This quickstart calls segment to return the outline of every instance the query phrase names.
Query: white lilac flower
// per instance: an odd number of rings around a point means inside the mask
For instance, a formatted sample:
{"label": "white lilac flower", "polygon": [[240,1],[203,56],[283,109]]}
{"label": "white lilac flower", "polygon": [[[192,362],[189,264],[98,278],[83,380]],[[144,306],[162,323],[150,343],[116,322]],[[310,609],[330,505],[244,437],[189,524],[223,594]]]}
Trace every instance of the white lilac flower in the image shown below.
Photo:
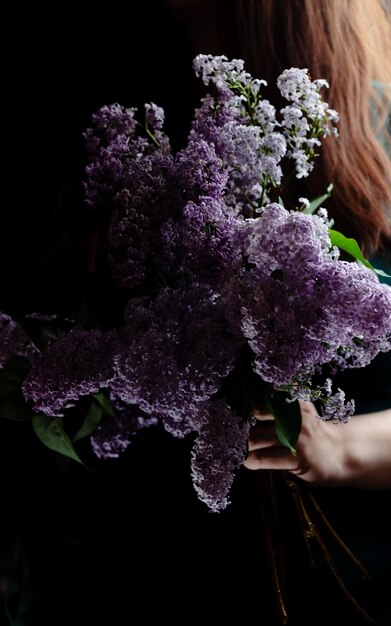
{"label": "white lilac flower", "polygon": [[298,178],[306,177],[312,169],[312,160],[315,155],[315,148],[321,145],[320,138],[331,134],[338,135],[335,125],[338,121],[338,114],[325,103],[320,94],[320,89],[328,86],[327,81],[321,79],[311,82],[306,69],[291,68],[284,71],[277,80],[277,84],[283,97],[292,103],[280,111],[283,117],[281,124],[287,140],[288,148],[287,154],[296,162],[296,174]]}
{"label": "white lilac flower", "polygon": [[159,130],[163,128],[164,122],[165,117],[164,110],[160,107],[153,103],[148,103],[150,104],[145,104],[145,120],[148,125],[153,129],[157,129]]}
{"label": "white lilac flower", "polygon": [[304,197],[299,197],[299,201],[301,204],[303,209],[308,209],[310,206],[310,201],[308,198]]}
{"label": "white lilac flower", "polygon": [[276,108],[267,100],[263,99],[258,102],[255,108],[255,115],[256,121],[259,125],[266,136],[273,132],[278,124],[276,117]]}

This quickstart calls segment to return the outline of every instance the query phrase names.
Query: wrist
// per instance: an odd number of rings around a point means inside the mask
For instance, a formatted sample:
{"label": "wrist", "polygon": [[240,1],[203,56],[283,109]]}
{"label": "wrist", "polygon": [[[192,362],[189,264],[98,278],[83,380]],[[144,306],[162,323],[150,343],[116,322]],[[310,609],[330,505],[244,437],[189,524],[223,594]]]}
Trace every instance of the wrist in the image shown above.
{"label": "wrist", "polygon": [[342,482],[343,486],[365,489],[391,489],[391,410],[387,410],[375,413],[356,415],[352,417],[350,423],[345,426],[342,433],[344,456],[342,473],[343,477]]}

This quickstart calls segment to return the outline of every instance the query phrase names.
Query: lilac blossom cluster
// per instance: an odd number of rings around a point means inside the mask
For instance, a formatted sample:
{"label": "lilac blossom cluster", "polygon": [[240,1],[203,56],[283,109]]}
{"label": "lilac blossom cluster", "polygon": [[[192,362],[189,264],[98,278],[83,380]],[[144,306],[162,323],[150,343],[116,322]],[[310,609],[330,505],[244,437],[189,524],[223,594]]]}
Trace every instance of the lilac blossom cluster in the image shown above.
{"label": "lilac blossom cluster", "polygon": [[[374,272],[362,268],[357,264],[340,260],[336,249],[332,249],[325,222],[317,216],[309,216],[299,212],[289,212],[279,204],[271,204],[264,208],[260,218],[248,221],[249,240],[247,246],[247,257],[251,267],[240,280],[234,294],[241,292],[242,329],[255,355],[255,370],[262,379],[278,387],[291,384],[298,377],[309,377],[317,366],[336,361],[339,368],[364,366],[381,350],[390,345],[386,338],[391,329],[391,290],[379,282]],[[366,337],[364,350],[360,339]],[[370,346],[369,359],[365,350]]]}
{"label": "lilac blossom cluster", "polygon": [[258,203],[265,204],[268,200],[268,193],[271,188],[280,186],[282,174],[281,161],[285,156],[295,162],[296,177],[300,178],[308,176],[313,167],[313,159],[316,155],[315,149],[321,145],[321,138],[337,134],[338,114],[323,101],[319,90],[329,85],[322,79],[311,81],[308,75],[308,70],[293,68],[284,71],[276,81],[281,94],[289,103],[278,114],[274,106],[260,95],[265,81],[252,78],[244,69],[243,60],[228,61],[224,56],[199,55],[194,62],[195,71],[207,86],[213,84],[218,93],[217,98],[206,97],[196,115],[192,133],[215,144],[217,152],[226,162],[231,175],[228,187],[229,204],[240,208],[247,217]]}
{"label": "lilac blossom cluster", "polygon": [[111,386],[120,399],[128,404],[135,404],[148,415],[160,415],[166,430],[175,436],[181,437],[196,429],[198,405],[213,396],[219,389],[222,380],[232,369],[244,341],[242,336],[230,328],[226,320],[224,307],[218,295],[194,284],[191,291],[162,289],[157,297],[150,302],[130,299],[125,315],[125,322],[119,340],[119,349],[113,360],[116,376]]}
{"label": "lilac blossom cluster", "polygon": [[115,415],[115,419],[108,419],[103,424],[99,425],[91,437],[92,448],[97,457],[101,459],[114,459],[119,457],[133,441],[135,434],[140,430],[158,424],[158,418],[144,415],[137,406],[130,405],[123,402],[111,392],[110,399]]}
{"label": "lilac blossom cluster", "polygon": [[192,454],[191,469],[194,487],[201,501],[205,502],[212,511],[217,511],[226,507],[229,502],[227,495],[233,482],[235,469],[244,461],[245,449],[243,443],[248,438],[250,423],[234,413],[227,405],[225,400],[217,400],[206,402],[199,407],[198,424],[198,436]]}
{"label": "lilac blossom cluster", "polygon": [[277,84],[282,96],[292,103],[281,110],[283,131],[287,142],[287,154],[295,161],[297,178],[307,177],[315,165],[312,160],[321,144],[321,138],[331,134],[338,135],[336,125],[339,118],[338,114],[334,109],[330,109],[327,103],[322,100],[319,90],[329,86],[325,79],[310,80],[307,69],[290,68],[285,70],[278,78]]}
{"label": "lilac blossom cluster", "polygon": [[48,349],[39,355],[34,361],[34,365],[25,379],[22,386],[25,397],[34,402],[34,410],[52,416],[60,416],[63,410],[72,406],[80,397],[92,394],[107,386],[113,377],[113,356],[115,342],[114,333],[111,332],[104,334],[97,330],[83,330],[75,329],[51,343]]}
{"label": "lilac blossom cluster", "polygon": [[256,380],[297,398],[320,400],[322,420],[346,421],[353,412],[353,402],[346,402],[342,389],[333,395],[329,381],[315,388],[311,378],[325,363],[335,369],[364,366],[380,351],[391,350],[391,289],[381,284],[370,269],[343,261],[330,241],[327,216],[323,208],[314,216],[270,202],[270,193],[281,185],[284,158],[299,178],[308,175],[322,137],[334,134],[337,116],[319,96],[325,81],[310,81],[306,70],[288,69],[278,79],[279,90],[288,103],[280,112],[260,95],[264,81],[254,79],[244,70],[243,61],[199,54],[193,65],[206,86],[213,85],[213,95],[207,95],[194,115],[186,147],[174,154],[163,130],[164,112],[154,104],[147,104],[141,122],[135,110],[115,105],[103,108],[93,117],[93,125],[86,134],[91,160],[87,169],[86,192],[88,205],[106,215],[108,260],[115,281],[128,295],[122,326],[106,331],[77,328],[50,344],[46,351],[36,357],[22,388],[26,399],[34,403],[34,410],[56,417],[83,396],[103,390],[118,416],[99,425],[92,437],[92,447],[99,458],[114,458],[127,448],[137,430],[159,422],[175,437],[196,433],[191,465],[193,481],[199,498],[214,512],[225,507],[235,471],[244,458],[250,418],[235,403],[235,383],[242,375],[243,354],[249,355],[248,368]]}

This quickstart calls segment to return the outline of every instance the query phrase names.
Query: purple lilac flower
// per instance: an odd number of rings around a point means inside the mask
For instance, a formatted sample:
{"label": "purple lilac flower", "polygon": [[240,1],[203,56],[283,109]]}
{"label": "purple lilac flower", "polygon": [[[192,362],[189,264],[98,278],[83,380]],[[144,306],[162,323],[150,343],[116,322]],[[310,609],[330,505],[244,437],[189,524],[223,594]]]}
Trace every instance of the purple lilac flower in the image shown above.
{"label": "purple lilac flower", "polygon": [[[262,136],[261,127],[248,125],[243,117],[238,116],[236,108],[227,106],[215,117],[211,116],[211,101],[205,100],[194,121],[190,136],[192,141],[197,141],[203,140],[213,144],[217,155],[223,162],[228,174],[227,186],[224,200],[233,215],[251,215],[255,206],[257,206],[264,194],[265,177],[268,176],[274,180],[276,185],[281,181],[281,170],[279,165],[281,149],[273,153],[266,141]],[[280,139],[280,146],[286,140]],[[277,146],[278,138],[273,146]]]}
{"label": "purple lilac flower", "polygon": [[345,423],[349,421],[350,417],[354,414],[355,406],[354,400],[346,402],[345,397],[345,392],[339,388],[335,394],[328,397],[322,408],[319,418],[325,421],[332,421],[336,423]]}
{"label": "purple lilac flower", "polygon": [[224,193],[228,178],[228,174],[221,159],[216,153],[215,146],[202,139],[196,140],[191,137],[185,149],[179,151],[175,158],[173,170],[173,176],[175,180],[175,185],[179,187],[180,193],[185,205],[188,201],[198,202],[200,198],[205,196],[216,199],[221,199]]}
{"label": "purple lilac flower", "polygon": [[22,388],[25,398],[34,402],[34,411],[56,416],[61,415],[62,410],[71,406],[82,396],[98,392],[102,387],[107,387],[113,376],[113,359],[112,354],[115,342],[115,333],[109,333],[105,335],[97,330],[73,330],[50,345],[48,349],[34,360],[34,366],[25,379]]}
{"label": "purple lilac flower", "polygon": [[158,424],[157,418],[143,415],[141,411],[135,406],[127,405],[111,395],[111,400],[115,413],[115,418],[109,419],[99,426],[91,437],[92,448],[97,457],[101,459],[116,458],[131,444],[134,437],[139,430]]}
{"label": "purple lilac flower", "polygon": [[160,107],[153,103],[148,103],[150,104],[145,104],[145,121],[152,129],[156,130],[160,130],[163,128],[165,116],[164,114],[164,110]]}
{"label": "purple lilac flower", "polygon": [[190,202],[184,207],[179,221],[169,220],[162,228],[162,238],[164,250],[161,260],[171,274],[178,274],[178,280],[187,280],[188,285],[195,280],[199,283],[216,290],[233,273],[238,271],[242,263],[241,250],[241,243],[244,237],[244,233],[240,222],[231,216],[226,216],[224,201],[205,197],[197,202]]}
{"label": "purple lilac flower", "polygon": [[160,130],[164,120],[164,111],[152,103],[145,106],[145,113],[148,123],[154,134],[154,141],[143,129],[143,125],[135,120],[136,109],[126,109],[118,105],[104,106],[92,117],[92,127],[86,130],[85,136],[90,155],[90,162],[86,169],[87,177],[85,186],[86,190],[86,202],[95,210],[112,210],[118,192],[123,189],[127,189],[137,167],[137,162],[141,160],[146,156],[154,154],[158,144],[160,154],[170,154],[170,147],[168,139],[164,133]]}
{"label": "purple lilac flower", "polygon": [[178,193],[172,182],[171,170],[173,166],[173,160],[171,156],[157,151],[129,164],[126,176],[121,179],[122,188],[117,189],[116,201],[108,233],[109,253],[109,258],[115,280],[120,285],[126,287],[133,287],[142,283],[148,268],[153,262],[159,265],[162,250],[161,233],[161,228],[168,216],[175,216],[176,200]]}
{"label": "purple lilac flower", "polygon": [[345,352],[346,368],[352,362],[365,364],[365,348],[369,347],[372,359],[376,350],[390,349],[391,313],[391,289],[380,283],[374,273],[355,264],[338,260],[334,251],[328,251],[325,237],[319,237],[319,232],[328,228],[322,219],[294,212],[290,213],[280,206],[275,204],[265,208],[260,218],[249,222],[248,227],[251,233],[247,243],[247,255],[250,267],[235,287],[230,286],[232,298],[228,292],[225,299],[232,319],[241,315],[243,333],[254,353],[254,369],[261,378],[277,386],[290,384],[312,374],[314,367],[337,359],[340,367]]}
{"label": "purple lilac flower", "polygon": [[116,103],[112,105],[101,107],[92,117],[92,127],[87,129],[84,136],[87,144],[87,149],[90,154],[94,154],[98,153],[100,149],[108,146],[119,136],[130,136],[134,133],[136,126],[135,114],[137,110],[136,108],[126,108]]}
{"label": "purple lilac flower", "polygon": [[191,467],[194,486],[200,500],[204,502],[214,513],[224,508],[229,504],[228,493],[234,479],[234,472],[244,459],[250,424],[238,416],[228,407],[224,400],[215,400],[203,403],[199,406],[198,425],[199,434],[193,449]]}
{"label": "purple lilac flower", "polygon": [[140,160],[149,146],[146,139],[136,138],[132,139],[126,134],[115,136],[108,145],[100,148],[86,168],[86,180],[85,184],[86,202],[94,211],[109,213],[115,208],[117,195],[126,187],[128,180],[132,178],[132,169],[138,166],[134,163]]}
{"label": "purple lilac flower", "polygon": [[[285,139],[282,134],[273,132],[277,124],[274,107],[267,101],[261,101],[260,88],[265,81],[254,80],[243,68],[243,62],[239,60],[229,61],[224,57],[212,57],[208,55],[199,55],[195,60],[194,65],[197,75],[201,75],[205,85],[214,84],[218,92],[216,99],[208,96],[203,100],[201,106],[195,114],[190,136],[194,140],[203,139],[214,146],[217,154],[223,161],[229,175],[225,197],[225,202],[234,214],[251,215],[256,207],[267,199],[266,186],[280,184],[282,173],[279,163],[286,150]],[[249,111],[247,106],[250,92],[254,111]]]}
{"label": "purple lilac flower", "polygon": [[367,366],[380,352],[388,352],[391,348],[391,333],[387,332],[384,336],[380,336],[375,338],[369,339],[358,336],[353,339],[349,346],[340,347],[330,362],[331,373],[335,374],[341,370]]}
{"label": "purple lilac flower", "polygon": [[20,324],[16,322],[8,315],[0,312],[0,368],[3,368],[10,357],[17,355],[26,358],[30,362],[37,350]]}
{"label": "purple lilac flower", "polygon": [[332,382],[330,378],[327,378],[322,385],[314,385],[308,386],[309,380],[307,375],[307,380],[303,380],[303,385],[297,384],[290,389],[291,399],[288,401],[303,400],[318,403],[320,404],[320,410],[317,417],[325,421],[332,421],[335,423],[346,423],[354,413],[355,409],[355,404],[354,400],[346,401],[344,392],[339,388],[334,395],[332,391]]}
{"label": "purple lilac flower", "polygon": [[270,275],[274,271],[283,267],[289,270],[292,276],[301,276],[304,264],[310,263],[316,266],[320,265],[330,253],[331,244],[326,223],[316,215],[309,216],[299,212],[289,212],[279,204],[274,203],[264,207],[260,218],[247,221],[248,238],[246,248],[244,252],[251,264]]}
{"label": "purple lilac flower", "polygon": [[161,129],[164,121],[164,111],[154,103],[145,105],[145,119],[146,129],[142,130],[142,124],[135,121],[135,109],[125,109],[117,105],[102,108],[93,118],[93,127],[86,132],[88,143],[94,147],[91,163],[87,166],[86,197],[87,203],[96,210],[104,211],[112,215],[108,232],[109,257],[115,281],[123,287],[134,287],[142,283],[148,269],[160,255],[161,247],[159,231],[168,211],[170,216],[175,215],[175,202],[176,188],[172,180],[171,170],[173,161],[168,140]]}
{"label": "purple lilac flower", "polygon": [[[144,278],[146,262],[152,263],[173,280],[181,284],[194,281],[217,287],[228,273],[241,261],[239,240],[241,236],[241,224],[227,213],[224,197],[227,180],[227,173],[213,147],[202,140],[189,142],[186,148],[177,154],[174,161],[157,154],[152,163],[153,156],[143,158],[148,167],[146,174],[140,164],[133,181],[136,189],[132,195],[128,190],[118,197],[117,204],[123,202],[125,208],[114,213],[109,231],[110,257],[117,281],[124,286],[134,286]],[[148,206],[148,213],[142,210]]]}
{"label": "purple lilac flower", "polygon": [[219,388],[221,381],[232,369],[243,340],[231,332],[226,321],[222,304],[214,294],[203,288],[198,288],[194,285],[191,291],[185,292],[162,289],[155,300],[149,303],[134,298],[128,304],[123,335],[115,360],[116,378],[111,385],[115,394],[127,404],[135,404],[148,415],[161,416],[166,429],[176,436],[182,436],[195,429],[196,404],[210,398]]}

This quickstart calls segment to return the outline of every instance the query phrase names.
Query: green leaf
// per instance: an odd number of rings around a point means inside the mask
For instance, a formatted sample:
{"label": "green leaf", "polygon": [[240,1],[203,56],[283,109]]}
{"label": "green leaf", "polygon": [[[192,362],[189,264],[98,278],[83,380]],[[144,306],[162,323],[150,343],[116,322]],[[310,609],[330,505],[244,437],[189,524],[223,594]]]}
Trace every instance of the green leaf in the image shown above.
{"label": "green leaf", "polygon": [[332,192],[333,186],[331,183],[327,188],[326,193],[316,197],[311,201],[309,206],[302,211],[303,213],[308,214],[313,214],[320,205],[326,200],[330,197]]}
{"label": "green leaf", "polygon": [[58,335],[55,331],[48,327],[45,327],[38,331],[38,332],[34,342],[40,351],[46,350],[50,343],[58,339]]}
{"label": "green leaf", "polygon": [[300,434],[302,422],[302,417],[299,402],[296,400],[292,402],[286,402],[291,397],[287,392],[277,391],[270,396],[270,402],[272,410],[276,423],[276,434],[281,444],[287,447],[291,450],[292,454],[297,455],[294,446]]}
{"label": "green leaf", "polygon": [[52,417],[44,415],[35,415],[32,420],[33,429],[40,440],[49,448],[82,464],[83,464],[80,458],[76,452],[70,439],[63,427],[62,419],[58,417]]}
{"label": "green leaf", "polygon": [[360,261],[364,265],[369,268],[373,269],[372,265],[365,258],[356,240],[352,238],[347,238],[341,233],[332,229],[329,229],[329,234],[332,246],[336,246],[340,249],[346,252],[350,255],[355,259]]}
{"label": "green leaf", "polygon": [[336,230],[332,230],[330,227],[329,232],[331,245],[336,247],[351,255],[355,260],[371,270],[380,276],[382,276],[385,278],[391,278],[391,276],[382,270],[379,270],[375,267],[366,259],[361,251],[360,247],[355,239],[348,238],[344,235]]}
{"label": "green leaf", "polygon": [[[370,269],[372,269],[376,274],[385,278],[391,278],[391,275],[388,274],[384,271],[375,267],[369,261]],[[357,260],[357,264],[365,265],[367,267],[369,266],[367,264],[363,264],[360,260]]]}
{"label": "green leaf", "polygon": [[102,409],[104,415],[111,418],[115,418],[115,413],[112,404],[108,398],[107,397],[107,396],[102,393],[98,393],[96,394],[92,394],[92,397],[98,402]]}
{"label": "green leaf", "polygon": [[379,275],[386,278],[391,278],[391,275],[389,274],[388,274],[382,270],[374,267],[375,266],[372,266],[374,271]]}
{"label": "green leaf", "polygon": [[356,240],[352,238],[347,238],[341,233],[335,230],[329,229],[329,234],[332,245],[337,247],[347,253],[351,256],[357,261],[366,267],[370,269],[379,275],[386,277],[391,277],[382,270],[375,268],[364,256]]}
{"label": "green leaf", "polygon": [[86,415],[81,427],[74,436],[72,440],[74,443],[81,439],[87,437],[93,433],[100,422],[103,416],[104,412],[101,405],[96,401],[94,399]]}

